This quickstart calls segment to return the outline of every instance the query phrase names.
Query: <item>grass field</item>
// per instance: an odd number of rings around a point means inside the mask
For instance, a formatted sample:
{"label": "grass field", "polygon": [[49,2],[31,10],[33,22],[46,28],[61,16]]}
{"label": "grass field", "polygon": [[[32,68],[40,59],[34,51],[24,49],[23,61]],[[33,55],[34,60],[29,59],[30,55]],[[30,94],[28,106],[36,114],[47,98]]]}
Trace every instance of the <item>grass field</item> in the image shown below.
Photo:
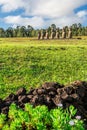
{"label": "grass field", "polygon": [[0,39],[0,98],[4,98],[5,97],[12,92],[14,92],[15,93],[17,89],[21,87],[25,87],[28,91],[31,86],[33,87],[37,87],[47,81],[53,81],[58,82],[62,84],[66,84],[76,80],[83,80],[87,81],[87,37],[82,37],[82,40],[73,39],[71,40],[46,40],[40,41],[32,39],[26,38],[6,38]]}

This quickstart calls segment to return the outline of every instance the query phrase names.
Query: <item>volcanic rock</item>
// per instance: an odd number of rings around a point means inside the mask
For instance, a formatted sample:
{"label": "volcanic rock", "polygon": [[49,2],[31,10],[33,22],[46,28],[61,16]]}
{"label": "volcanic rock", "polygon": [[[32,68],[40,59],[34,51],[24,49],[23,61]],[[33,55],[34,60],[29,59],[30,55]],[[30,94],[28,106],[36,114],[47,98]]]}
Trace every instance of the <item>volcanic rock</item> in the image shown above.
{"label": "volcanic rock", "polygon": [[22,95],[26,94],[26,89],[24,88],[20,88],[16,93],[16,95]]}

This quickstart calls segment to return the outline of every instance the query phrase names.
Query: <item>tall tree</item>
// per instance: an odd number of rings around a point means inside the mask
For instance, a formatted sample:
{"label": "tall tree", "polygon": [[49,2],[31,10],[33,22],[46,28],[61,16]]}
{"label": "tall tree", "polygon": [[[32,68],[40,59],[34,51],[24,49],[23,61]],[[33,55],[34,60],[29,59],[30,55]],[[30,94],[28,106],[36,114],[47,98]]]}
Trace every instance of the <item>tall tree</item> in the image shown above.
{"label": "tall tree", "polygon": [[13,28],[11,27],[9,27],[5,32],[6,37],[13,37]]}
{"label": "tall tree", "polygon": [[0,37],[5,37],[5,30],[2,28],[0,28]]}

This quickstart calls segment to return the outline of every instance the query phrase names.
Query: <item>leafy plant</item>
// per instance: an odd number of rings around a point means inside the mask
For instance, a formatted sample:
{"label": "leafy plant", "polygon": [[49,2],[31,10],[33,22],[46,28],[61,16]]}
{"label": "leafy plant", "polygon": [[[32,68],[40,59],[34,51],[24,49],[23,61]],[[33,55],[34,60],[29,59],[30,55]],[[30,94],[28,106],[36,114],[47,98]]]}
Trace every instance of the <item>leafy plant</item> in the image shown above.
{"label": "leafy plant", "polygon": [[5,123],[6,117],[6,115],[2,114],[0,114],[0,129],[2,129]]}
{"label": "leafy plant", "polygon": [[64,110],[62,107],[61,103],[58,108],[50,110],[50,112],[47,107],[48,106],[42,105],[44,106],[36,106],[35,109],[32,105],[28,104],[25,104],[25,110],[23,110],[18,107],[14,104],[10,104],[12,105],[9,107],[9,111],[7,119],[5,114],[0,114],[0,130],[85,130],[84,127],[84,123],[80,118],[82,117],[78,116],[75,119],[75,117],[77,110],[73,107],[75,106],[70,106],[70,107]]}
{"label": "leafy plant", "polygon": [[11,104],[11,107],[10,105],[9,110],[8,117],[13,120],[13,119],[17,118],[18,114],[18,109],[16,105],[17,104],[12,103],[14,104]]}
{"label": "leafy plant", "polygon": [[82,120],[74,119],[73,118],[75,115],[77,111],[74,107],[75,106],[71,106],[70,106],[68,111],[68,109],[64,110],[60,107],[57,108],[50,111],[51,116],[52,120],[52,125],[53,129],[58,130],[78,130],[76,129],[84,130],[84,125]]}

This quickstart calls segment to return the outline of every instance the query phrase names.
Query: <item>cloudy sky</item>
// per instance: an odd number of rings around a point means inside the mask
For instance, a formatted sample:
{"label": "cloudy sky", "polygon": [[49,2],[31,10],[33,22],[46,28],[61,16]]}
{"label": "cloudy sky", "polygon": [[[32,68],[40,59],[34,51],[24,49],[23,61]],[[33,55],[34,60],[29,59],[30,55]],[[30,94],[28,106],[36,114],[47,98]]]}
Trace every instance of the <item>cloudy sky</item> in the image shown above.
{"label": "cloudy sky", "polygon": [[58,27],[62,27],[66,25],[70,25],[74,23],[82,23],[82,25],[87,26],[87,0],[47,0],[49,1],[45,0],[0,0],[0,27],[6,28],[10,26],[12,26],[14,27],[18,25],[26,25],[24,26],[30,25],[34,27],[35,28],[45,28],[49,26],[53,23],[57,25]]}

